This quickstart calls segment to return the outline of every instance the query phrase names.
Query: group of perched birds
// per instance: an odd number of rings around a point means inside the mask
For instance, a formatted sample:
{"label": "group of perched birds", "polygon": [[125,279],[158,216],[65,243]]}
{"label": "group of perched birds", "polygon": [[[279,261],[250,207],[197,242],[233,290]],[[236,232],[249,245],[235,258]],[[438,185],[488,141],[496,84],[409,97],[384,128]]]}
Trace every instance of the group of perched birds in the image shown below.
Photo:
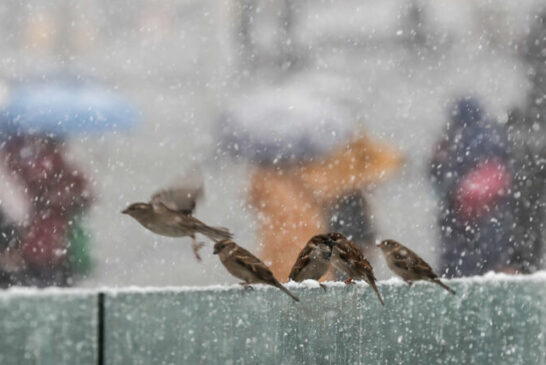
{"label": "group of perched birds", "polygon": [[[242,285],[246,286],[257,283],[275,286],[296,301],[300,300],[277,280],[271,270],[257,257],[233,241],[232,236],[228,229],[221,227],[211,227],[192,216],[197,201],[203,194],[203,186],[202,179],[198,173],[193,179],[184,179],[183,183],[158,192],[153,195],[149,203],[133,203],[121,212],[130,215],[146,228],[159,235],[173,237],[191,236],[194,255],[200,261],[199,249],[204,245],[196,241],[196,233],[202,234],[215,242],[213,253],[219,256],[221,262],[232,275],[242,280]],[[332,266],[348,276],[344,283],[350,284],[354,278],[366,281],[374,291],[383,306],[384,302],[377,288],[372,266],[366,259],[359,247],[338,231],[314,236],[308,241],[299,254],[289,275],[290,279],[297,282],[310,279],[318,281]],[[443,284],[429,265],[412,250],[393,240],[385,240],[378,244],[386,260],[388,267],[410,285],[415,281],[422,280],[431,281],[455,295],[454,290]],[[321,288],[326,289],[321,283]]]}

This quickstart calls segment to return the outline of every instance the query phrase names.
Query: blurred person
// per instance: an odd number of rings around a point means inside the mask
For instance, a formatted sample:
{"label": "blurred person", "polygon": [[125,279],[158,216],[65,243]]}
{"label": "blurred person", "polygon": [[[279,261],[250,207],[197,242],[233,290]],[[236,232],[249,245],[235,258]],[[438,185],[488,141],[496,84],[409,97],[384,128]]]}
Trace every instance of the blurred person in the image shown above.
{"label": "blurred person", "polygon": [[381,144],[366,137],[362,137],[352,141],[348,140],[346,145],[333,150],[311,162],[301,162],[291,166],[254,166],[251,179],[250,200],[258,212],[259,232],[263,245],[261,257],[267,262],[271,262],[271,268],[283,281],[287,279],[292,264],[303,246],[310,237],[334,229],[348,236],[366,252],[370,252],[375,240],[371,214],[363,191],[367,186],[377,182],[397,169],[399,162],[399,155],[392,147]]}
{"label": "blurred person", "polygon": [[287,280],[291,268],[302,248],[311,237],[334,229],[348,236],[366,252],[373,246],[375,235],[370,212],[364,190],[387,177],[397,170],[401,162],[401,156],[394,147],[375,141],[361,132],[351,119],[351,114],[341,105],[315,96],[298,87],[292,88],[285,85],[278,89],[267,89],[250,95],[229,108],[219,124],[220,144],[233,155],[245,158],[251,162],[249,200],[257,213],[259,239],[262,244],[261,257],[281,281]]}
{"label": "blurred person", "polygon": [[41,287],[50,285],[67,286],[71,285],[76,275],[85,273],[89,269],[90,261],[88,249],[89,238],[81,223],[81,218],[90,206],[91,198],[87,182],[81,171],[66,160],[63,140],[41,135],[9,135],[2,143],[1,150],[3,175],[12,180],[12,186],[19,206],[24,207],[24,213],[19,213],[18,228],[18,242],[0,254],[0,264],[9,262],[10,281],[9,285],[29,285]]}
{"label": "blurred person", "polygon": [[510,194],[513,183],[513,170],[510,164],[511,152],[505,130],[486,117],[482,107],[475,98],[465,97],[455,103],[440,141],[437,145],[430,165],[432,182],[440,202],[439,219],[441,238],[440,268],[449,277],[480,275],[490,271],[500,271],[514,274],[520,270],[517,261],[515,233],[515,219],[513,211],[513,200]]}
{"label": "blurred person", "polygon": [[90,237],[82,220],[93,202],[87,179],[79,168],[69,161],[66,143],[69,139],[82,135],[86,138],[112,131],[127,130],[138,120],[136,111],[126,99],[81,74],[74,75],[64,68],[37,75],[29,74],[8,82],[0,114],[0,172],[2,176],[0,187],[0,207],[16,224],[19,234],[18,243],[5,252],[0,260],[9,263],[11,285],[26,285],[39,286],[58,285],[67,286],[90,271],[92,264],[89,248]]}
{"label": "blurred person", "polygon": [[[367,254],[371,254],[375,236],[372,212],[367,200],[367,189],[387,178],[396,171],[401,163],[401,156],[395,147],[375,140],[364,132],[359,124],[364,113],[362,99],[368,92],[367,87],[360,76],[362,55],[361,41],[369,39],[363,30],[341,24],[336,27],[314,25],[313,32],[305,32],[309,24],[306,14],[311,10],[289,1],[274,1],[258,5],[253,1],[239,0],[234,32],[238,60],[237,84],[241,83],[243,93],[230,103],[218,125],[220,144],[233,155],[244,158],[251,166],[248,199],[256,211],[259,240],[262,246],[261,257],[281,281],[288,279],[289,272],[301,249],[312,236],[330,231],[338,231],[349,237]],[[331,47],[312,47],[326,40],[336,42],[340,32],[354,40],[355,46],[341,41],[332,51]],[[320,4],[313,10],[325,15],[329,14],[330,5]]]}
{"label": "blurred person", "polygon": [[20,233],[14,221],[5,213],[3,209],[0,209],[0,288],[6,288],[10,286],[13,280],[12,278],[12,274],[17,271],[22,262],[21,258],[16,249],[19,241],[19,235]]}

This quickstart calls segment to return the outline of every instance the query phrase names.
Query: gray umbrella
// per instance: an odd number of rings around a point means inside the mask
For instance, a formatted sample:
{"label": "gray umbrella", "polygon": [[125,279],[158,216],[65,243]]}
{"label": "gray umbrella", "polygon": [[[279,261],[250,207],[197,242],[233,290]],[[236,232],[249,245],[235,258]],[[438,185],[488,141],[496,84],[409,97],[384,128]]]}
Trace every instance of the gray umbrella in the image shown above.
{"label": "gray umbrella", "polygon": [[261,164],[287,163],[313,159],[348,141],[352,136],[354,129],[354,117],[348,108],[338,103],[327,100],[305,90],[295,87],[284,87],[264,90],[242,97],[230,105],[220,120],[219,127],[221,144],[230,154]]}

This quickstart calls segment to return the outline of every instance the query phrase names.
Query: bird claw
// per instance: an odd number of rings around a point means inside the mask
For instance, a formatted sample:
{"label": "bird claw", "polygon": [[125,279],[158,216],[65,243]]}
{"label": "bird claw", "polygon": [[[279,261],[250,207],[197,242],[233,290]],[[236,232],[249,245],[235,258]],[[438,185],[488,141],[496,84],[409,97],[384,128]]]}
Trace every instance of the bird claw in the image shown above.
{"label": "bird claw", "polygon": [[320,287],[324,290],[322,291],[325,291],[326,293],[327,289],[326,285],[325,285],[321,283],[319,283]]}
{"label": "bird claw", "polygon": [[350,277],[344,281],[345,284],[350,285],[354,284],[353,279],[354,278]]}
{"label": "bird claw", "polygon": [[243,286],[244,289],[247,290],[254,290],[254,289],[250,284],[245,282],[241,282],[240,285]]}
{"label": "bird claw", "polygon": [[204,242],[199,242],[193,241],[192,244],[192,248],[195,256],[198,261],[202,261],[202,259],[198,252],[205,244]]}

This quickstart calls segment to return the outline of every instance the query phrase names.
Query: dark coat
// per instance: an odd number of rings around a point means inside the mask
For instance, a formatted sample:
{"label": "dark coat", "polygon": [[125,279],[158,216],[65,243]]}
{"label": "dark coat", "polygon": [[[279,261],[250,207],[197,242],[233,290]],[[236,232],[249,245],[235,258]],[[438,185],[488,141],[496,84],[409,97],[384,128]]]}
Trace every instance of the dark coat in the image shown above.
{"label": "dark coat", "polygon": [[442,252],[440,261],[442,272],[449,276],[462,276],[483,274],[488,271],[503,269],[512,265],[514,250],[514,216],[512,210],[512,199],[509,193],[499,197],[479,216],[470,218],[463,215],[457,199],[462,180],[482,164],[491,161],[496,161],[505,167],[509,175],[513,175],[510,166],[510,149],[505,131],[498,125],[484,118],[481,108],[477,102],[472,99],[463,99],[457,103],[443,137],[436,150],[432,160],[430,173],[435,190],[439,196],[440,204],[439,224],[440,224]]}

